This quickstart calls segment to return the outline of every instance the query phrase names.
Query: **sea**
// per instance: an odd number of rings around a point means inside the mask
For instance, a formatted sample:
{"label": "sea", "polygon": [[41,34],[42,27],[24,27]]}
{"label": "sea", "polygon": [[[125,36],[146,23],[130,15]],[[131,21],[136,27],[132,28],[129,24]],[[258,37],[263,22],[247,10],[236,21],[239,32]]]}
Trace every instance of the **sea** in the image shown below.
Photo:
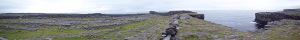
{"label": "sea", "polygon": [[245,31],[255,31],[255,30],[263,28],[263,25],[259,25],[255,22],[253,22],[255,18],[255,13],[260,12],[276,12],[281,10],[194,10],[194,12],[197,12],[199,14],[204,14],[205,16],[204,20],[213,22],[219,24],[226,26],[231,27],[238,30]]}

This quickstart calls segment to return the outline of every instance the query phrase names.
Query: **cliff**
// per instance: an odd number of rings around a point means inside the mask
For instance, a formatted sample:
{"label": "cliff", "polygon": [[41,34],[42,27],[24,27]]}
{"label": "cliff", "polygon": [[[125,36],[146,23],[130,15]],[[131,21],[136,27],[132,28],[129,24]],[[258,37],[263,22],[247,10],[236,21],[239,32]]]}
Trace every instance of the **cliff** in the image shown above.
{"label": "cliff", "polygon": [[180,11],[171,11],[163,13],[159,12],[151,11],[148,13],[153,14],[159,15],[168,16],[176,14],[180,14],[193,13],[197,13],[195,12],[182,10]]}
{"label": "cliff", "polygon": [[257,22],[259,24],[265,25],[269,23],[267,22],[278,21],[284,19],[285,19],[300,20],[300,9],[284,9],[284,11],[276,12],[261,12],[255,13],[255,22]]}
{"label": "cliff", "polygon": [[[299,27],[300,21],[299,23],[300,17],[300,9],[284,9],[283,11],[275,12],[260,12],[255,14],[256,18],[255,17],[255,22],[260,23],[258,24],[264,25],[264,30],[260,29],[262,30],[254,31],[257,32],[261,33],[262,36],[268,36],[270,38],[280,38],[275,40],[295,40],[299,39],[300,35],[299,37],[300,33],[298,32],[300,32]],[[276,35],[278,36],[275,36]],[[294,36],[291,36],[292,35]]]}
{"label": "cliff", "polygon": [[204,19],[204,14],[188,14],[192,17],[194,17],[200,19]]}

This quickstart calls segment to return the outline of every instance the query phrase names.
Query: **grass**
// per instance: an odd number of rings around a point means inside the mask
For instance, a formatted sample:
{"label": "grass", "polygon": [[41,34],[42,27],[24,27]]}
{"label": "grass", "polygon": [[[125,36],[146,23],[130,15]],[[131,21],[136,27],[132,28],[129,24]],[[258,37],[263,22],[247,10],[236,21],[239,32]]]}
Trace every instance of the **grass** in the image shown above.
{"label": "grass", "polygon": [[[214,23],[206,21],[201,19],[195,18],[191,17],[193,18],[187,19],[183,19],[179,20],[182,22],[180,25],[180,26],[185,28],[182,29],[178,31],[181,32],[191,32],[195,35],[191,36],[187,36],[182,33],[180,33],[178,34],[183,35],[182,39],[184,40],[189,39],[194,40],[201,39],[205,39],[212,40],[210,39],[208,38],[212,36],[210,35],[219,35],[219,38],[225,39],[224,38],[223,36],[228,35],[235,35],[233,34],[238,35],[245,36],[238,33],[243,33],[245,32],[238,31],[233,29],[229,27],[223,26],[219,24]],[[188,22],[191,24],[182,24],[182,23],[186,23],[184,22]],[[199,35],[197,34],[202,33],[206,35]],[[227,34],[222,34],[224,33],[229,33]],[[185,15],[184,13],[183,15]],[[227,40],[226,38],[225,40]],[[226,31],[228,32],[225,32]]]}
{"label": "grass", "polygon": [[192,35],[194,36],[183,36],[184,39],[195,39],[200,38],[196,35]]}
{"label": "grass", "polygon": [[[152,27],[161,22],[165,21],[167,19],[161,19],[153,18],[155,19],[151,19],[144,21],[134,23],[126,24],[118,26],[113,26],[105,27],[95,28],[93,29],[98,30],[102,29],[103,30],[112,28],[123,27],[121,29],[117,30],[110,31],[102,33],[99,33],[104,35],[96,35],[97,37],[96,38],[88,37],[79,37],[65,38],[53,38],[58,40],[71,39],[89,39],[94,40],[98,39],[99,40],[100,39],[105,40],[102,38],[106,37],[109,38],[113,40],[122,40],[124,37],[123,36],[129,37],[140,32],[141,31],[146,30]],[[115,33],[121,31],[125,31],[136,27],[140,25],[143,25],[151,22],[156,22],[154,24],[150,25],[145,28],[138,29],[137,28],[138,32],[134,31],[130,31],[122,33],[120,36],[114,37],[117,35],[113,34],[112,35],[109,33]]]}
{"label": "grass", "polygon": [[[55,40],[106,40],[108,39],[102,39],[105,37],[109,38],[108,40],[123,40],[124,38],[132,36],[141,32],[142,31],[146,30],[153,27],[162,22],[166,21],[166,23],[160,26],[163,26],[157,29],[153,34],[161,35],[160,34],[160,32],[165,29],[163,28],[166,26],[168,26],[171,18],[167,19],[163,19],[153,18],[154,19],[149,19],[144,21],[126,24],[116,26],[98,27],[90,29],[82,29],[68,28],[64,29],[60,28],[63,26],[43,26],[45,27],[40,26],[37,28],[41,28],[36,31],[16,30],[9,29],[5,29],[5,27],[1,27],[0,32],[0,37],[7,37],[8,40],[19,39],[28,39],[33,37],[44,38],[52,38]],[[271,28],[264,33],[254,33],[244,32],[233,29],[229,27],[223,26],[219,24],[214,23],[207,21],[195,18],[190,18],[192,19],[183,19],[179,20],[181,21],[180,27],[184,27],[180,29],[178,35],[183,35],[182,38],[183,40],[192,39],[190,40],[202,39],[213,40],[208,38],[212,36],[210,35],[219,35],[219,37],[225,40],[229,40],[231,39],[227,39],[223,36],[230,35],[237,35],[241,36],[234,39],[242,40],[244,38],[252,40],[257,40],[262,38],[266,38],[272,40],[287,40],[287,39],[291,40],[295,40],[300,39],[299,36],[300,31],[295,29],[288,29],[287,26],[293,27],[295,28],[299,28],[299,25],[288,23],[284,23],[280,26]],[[60,37],[46,37],[49,36],[60,36],[55,34],[80,35],[78,34],[73,34],[75,33],[79,33],[89,31],[98,31],[110,29],[115,28],[119,28],[117,27],[122,27],[121,29],[104,32],[94,33],[95,34],[101,34],[99,35],[92,35],[96,37],[93,37],[89,36],[73,37],[69,38],[65,37],[66,38]],[[15,22],[27,21],[46,20],[54,20],[52,19],[29,19],[31,20],[23,19],[0,19],[0,21],[4,22],[17,21]],[[7,25],[17,27],[26,27],[25,25],[11,24],[0,24],[1,25]],[[191,32],[195,35],[191,36],[186,36],[181,32]],[[153,23],[153,24],[146,26],[148,27],[141,28],[137,27],[139,26],[151,23],[152,21]],[[105,24],[103,23],[88,23],[87,25],[91,26],[92,25]],[[57,18],[57,20],[71,20],[75,18],[68,18],[64,19],[60,18]],[[80,21],[80,23],[78,24],[74,24],[74,26],[82,26],[86,24],[79,24],[85,21]],[[94,18],[83,18],[83,19],[87,20],[91,20]],[[124,21],[112,20],[115,22],[122,22]],[[205,33],[205,35],[198,35],[198,33]],[[186,22],[188,22],[191,24],[182,24]],[[288,31],[285,33],[279,33],[283,31]],[[128,30],[134,28],[138,28],[134,30]],[[122,33],[119,35],[117,35],[117,33]],[[41,36],[45,34],[47,35],[43,36]],[[247,36],[252,36],[250,37],[245,37]],[[91,33],[86,33],[89,34],[93,34]],[[53,28],[48,28],[51,27]],[[198,30],[193,30],[196,29]],[[279,36],[282,35],[284,36]],[[255,38],[257,39],[252,39]]]}
{"label": "grass", "polygon": [[[263,31],[265,32],[259,33],[254,33],[239,31],[229,27],[223,26],[222,26],[219,24],[212,23],[204,20],[200,20],[195,18],[193,18],[189,20],[185,19],[179,20],[184,23],[184,22],[188,22],[188,20],[191,24],[192,25],[182,24],[179,25],[187,28],[190,29],[200,28],[202,30],[179,30],[180,32],[185,31],[196,32],[193,34],[201,33],[199,32],[204,32],[208,34],[205,34],[209,36],[203,37],[200,36],[206,36],[204,35],[188,36],[183,36],[183,40],[189,39],[193,40],[193,39],[195,40],[200,38],[202,39],[213,40],[211,39],[207,38],[212,36],[210,35],[220,35],[218,36],[224,40],[230,40],[232,39],[228,39],[223,36],[230,35],[238,35],[240,36],[235,38],[235,39],[240,40],[246,39],[253,40],[257,40],[265,38],[269,40],[296,40],[300,39],[299,37],[300,37],[299,35],[300,31],[296,29],[300,28],[298,27],[300,26],[292,23],[287,22],[289,23],[278,23],[279,25],[280,26],[276,25],[274,26],[276,27],[271,27],[270,29]],[[280,33],[283,32],[286,31],[285,33]],[[178,33],[181,34],[183,33]],[[250,37],[247,37],[248,36]]]}
{"label": "grass", "polygon": [[[125,31],[125,30],[128,30],[137,27],[136,25],[143,25],[147,23],[150,23],[150,22],[155,22],[155,23],[148,26],[146,28],[137,29],[137,31],[129,31],[129,32],[125,32],[125,33],[123,33],[119,36],[118,37],[114,37],[115,35],[102,35],[102,36],[106,36],[106,37],[112,38],[112,39],[119,39],[120,40],[120,39],[123,39],[123,35],[125,35],[126,37],[129,37],[140,32],[140,31],[146,30],[154,26],[157,24],[164,21],[165,19],[150,19],[150,20],[146,20],[147,21],[139,22],[139,23],[132,23],[135,24],[135,25],[124,25],[123,28],[119,30],[116,30],[109,33],[113,33],[118,31]],[[138,32],[137,32],[138,31]]]}
{"label": "grass", "polygon": [[[21,38],[24,37],[32,37],[41,36],[39,37],[44,38],[46,37],[41,37],[42,35],[47,34],[48,36],[58,34],[68,34],[81,32],[86,30],[80,29],[58,29],[58,27],[56,26],[46,26],[49,27],[54,27],[51,29],[47,28],[43,28],[39,30],[35,31],[31,31],[19,30],[5,29],[0,29],[0,30],[4,30],[0,32],[0,36],[7,36],[7,38],[8,40],[19,39],[29,39],[27,38]],[[21,32],[16,32],[16,31],[20,31]],[[59,31],[62,30],[64,31]]]}
{"label": "grass", "polygon": [[[1,30],[3,31],[0,31],[0,36],[5,37],[6,35],[7,39],[11,40],[16,39],[28,39],[26,38],[21,38],[24,37],[30,37],[41,36],[45,34],[49,35],[47,36],[58,34],[68,34],[77,33],[85,31],[88,31],[84,29],[76,29],[72,28],[62,29],[57,28],[60,26],[44,26],[47,28],[40,28],[40,30],[34,31],[17,30],[7,29],[0,29]],[[165,20],[163,19],[164,20],[155,19],[151,19],[149,20],[140,22],[128,24],[123,25],[119,26],[104,27],[96,28],[93,29],[97,30],[103,30],[111,28],[121,27],[122,26],[123,28],[119,30],[113,31],[110,32],[115,32],[125,30],[131,29],[133,27],[137,27],[135,26],[140,25],[154,21],[155,22],[159,22]],[[86,37],[82,37],[84,38],[80,37],[66,38],[58,38],[54,37],[54,39],[86,39]],[[10,20],[10,21],[14,19],[2,19],[3,20],[9,21]],[[75,24],[75,26],[81,26],[84,24]],[[103,24],[101,23],[91,23],[94,24]],[[3,25],[8,25],[6,24],[0,24]],[[52,27],[51,29],[47,27]],[[17,31],[22,31],[20,32],[15,32]],[[45,37],[40,37],[43,38],[47,38]],[[17,25],[12,25],[15,26]],[[145,29],[140,29],[143,30]]]}

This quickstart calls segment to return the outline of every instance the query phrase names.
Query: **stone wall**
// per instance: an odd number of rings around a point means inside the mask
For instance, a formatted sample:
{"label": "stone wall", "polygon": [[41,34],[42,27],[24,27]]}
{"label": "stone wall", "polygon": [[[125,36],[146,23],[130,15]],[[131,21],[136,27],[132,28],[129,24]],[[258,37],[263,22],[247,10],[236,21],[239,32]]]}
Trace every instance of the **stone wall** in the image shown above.
{"label": "stone wall", "polygon": [[284,11],[280,12],[261,12],[255,13],[255,22],[257,22],[259,24],[266,25],[268,22],[277,21],[284,19],[300,20],[300,15],[297,14],[300,14],[300,11],[296,11],[292,9],[285,9]]}

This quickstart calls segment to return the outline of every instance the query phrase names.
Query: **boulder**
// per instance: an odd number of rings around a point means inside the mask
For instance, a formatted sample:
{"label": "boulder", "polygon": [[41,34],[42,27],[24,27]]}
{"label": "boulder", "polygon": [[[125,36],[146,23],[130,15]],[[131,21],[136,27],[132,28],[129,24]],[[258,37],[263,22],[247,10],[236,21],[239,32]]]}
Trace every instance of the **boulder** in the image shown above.
{"label": "boulder", "polygon": [[43,40],[53,40],[50,38],[46,38]]}
{"label": "boulder", "polygon": [[6,38],[0,37],[0,40],[8,40]]}
{"label": "boulder", "polygon": [[200,19],[204,19],[204,14],[189,14],[190,16]]}

